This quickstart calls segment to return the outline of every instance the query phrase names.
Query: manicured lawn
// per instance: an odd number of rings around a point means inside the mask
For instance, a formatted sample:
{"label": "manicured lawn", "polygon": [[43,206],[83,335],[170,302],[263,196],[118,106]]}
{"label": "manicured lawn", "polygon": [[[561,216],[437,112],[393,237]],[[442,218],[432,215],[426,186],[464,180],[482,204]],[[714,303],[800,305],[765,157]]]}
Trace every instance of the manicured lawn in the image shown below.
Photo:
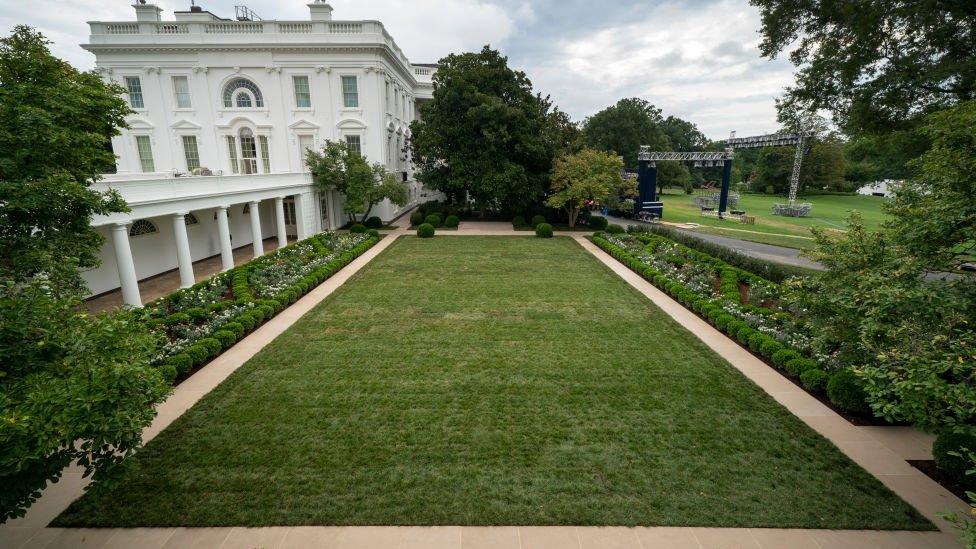
{"label": "manicured lawn", "polygon": [[756,387],[569,238],[468,237],[402,238],[152,441],[132,462],[122,481],[110,490],[78,501],[55,522],[62,526],[388,525],[392,524],[511,525],[670,525],[906,529],[931,529],[930,523]]}
{"label": "manicured lawn", "polygon": [[671,194],[662,194],[661,198],[665,205],[663,221],[678,223],[692,222],[703,225],[700,231],[751,241],[797,248],[806,248],[812,245],[809,229],[814,226],[840,230],[844,229],[844,221],[851,211],[858,210],[868,228],[877,228],[886,216],[881,209],[885,199],[880,197],[866,196],[813,196],[806,198],[801,197],[798,201],[813,203],[812,215],[803,219],[771,215],[772,204],[786,202],[784,197],[746,194],[741,196],[738,208],[746,211],[747,215],[756,217],[755,225],[745,225],[735,221],[726,221],[711,217],[702,217],[692,199],[694,195],[677,194],[673,190]]}

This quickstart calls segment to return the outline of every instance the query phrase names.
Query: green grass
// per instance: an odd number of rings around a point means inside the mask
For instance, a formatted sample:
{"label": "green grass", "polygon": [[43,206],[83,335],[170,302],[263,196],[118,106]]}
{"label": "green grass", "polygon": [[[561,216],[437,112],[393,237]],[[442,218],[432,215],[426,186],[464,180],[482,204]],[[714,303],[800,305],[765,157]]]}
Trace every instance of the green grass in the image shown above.
{"label": "green grass", "polygon": [[841,196],[829,195],[800,198],[799,202],[809,202],[813,204],[812,215],[803,219],[771,215],[771,208],[774,203],[783,203],[785,198],[778,196],[743,194],[737,207],[746,211],[747,215],[756,217],[756,223],[752,225],[700,216],[698,207],[692,201],[693,195],[672,193],[660,195],[665,206],[663,221],[678,223],[692,222],[703,225],[700,231],[744,240],[797,248],[806,248],[812,246],[809,228],[816,226],[831,229],[844,230],[844,221],[851,211],[856,210],[861,214],[868,229],[878,228],[886,216],[882,210],[883,198],[870,196]]}
{"label": "green grass", "polygon": [[427,239],[401,238],[165,430],[132,459],[123,479],[110,490],[78,500],[55,523],[61,526],[396,525],[674,525],[899,529],[932,529],[931,523],[797,419],[569,238],[467,237]]}

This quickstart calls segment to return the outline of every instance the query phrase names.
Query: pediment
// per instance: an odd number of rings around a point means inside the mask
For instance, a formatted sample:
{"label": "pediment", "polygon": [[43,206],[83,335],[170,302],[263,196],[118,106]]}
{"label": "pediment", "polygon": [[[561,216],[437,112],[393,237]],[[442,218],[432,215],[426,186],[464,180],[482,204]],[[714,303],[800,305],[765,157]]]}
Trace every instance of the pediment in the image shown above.
{"label": "pediment", "polygon": [[126,121],[130,129],[151,129],[155,128],[154,124],[147,119],[141,117],[136,116],[130,118]]}
{"label": "pediment", "polygon": [[350,130],[357,129],[359,130],[366,129],[367,125],[360,120],[353,118],[347,118],[339,121],[335,126],[340,129]]}
{"label": "pediment", "polygon": [[181,119],[171,124],[171,128],[175,130],[198,130],[202,128],[201,125],[189,120],[185,119]]}
{"label": "pediment", "polygon": [[293,130],[316,130],[320,128],[320,126],[313,122],[306,119],[300,119],[287,126]]}

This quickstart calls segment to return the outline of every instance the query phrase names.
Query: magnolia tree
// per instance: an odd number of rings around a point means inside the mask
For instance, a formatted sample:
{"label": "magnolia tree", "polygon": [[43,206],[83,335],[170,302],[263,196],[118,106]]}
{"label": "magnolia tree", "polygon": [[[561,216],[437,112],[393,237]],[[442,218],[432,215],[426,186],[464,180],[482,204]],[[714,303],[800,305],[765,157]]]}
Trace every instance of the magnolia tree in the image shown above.
{"label": "magnolia tree", "polygon": [[323,191],[335,190],[345,195],[344,211],[354,223],[361,219],[367,219],[373,207],[386,199],[399,206],[405,205],[408,200],[407,184],[399,180],[379,163],[369,164],[365,156],[350,151],[345,142],[327,140],[320,151],[308,151],[306,161],[317,187]]}
{"label": "magnolia tree", "polygon": [[545,202],[551,207],[564,209],[567,213],[570,227],[574,227],[581,209],[588,203],[592,203],[611,206],[615,205],[621,196],[633,196],[636,192],[634,183],[623,179],[621,175],[623,164],[618,156],[593,149],[584,149],[579,152],[559,157],[555,162],[551,186],[552,193]]}

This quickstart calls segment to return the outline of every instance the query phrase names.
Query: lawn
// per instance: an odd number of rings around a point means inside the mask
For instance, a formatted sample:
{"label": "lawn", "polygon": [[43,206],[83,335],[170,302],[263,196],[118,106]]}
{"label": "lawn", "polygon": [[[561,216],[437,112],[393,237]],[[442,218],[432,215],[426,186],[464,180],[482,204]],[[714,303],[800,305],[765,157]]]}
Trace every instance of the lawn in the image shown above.
{"label": "lawn", "polygon": [[740,374],[569,238],[465,237],[423,239],[402,237],[136,454],[118,485],[75,502],[55,523],[60,526],[397,525],[675,525],[900,529],[932,529],[924,518]]}
{"label": "lawn", "polygon": [[809,229],[814,226],[842,230],[847,216],[855,209],[859,212],[868,228],[877,228],[885,218],[882,208],[885,198],[870,196],[843,196],[829,195],[800,198],[799,202],[809,202],[813,204],[812,215],[803,219],[771,215],[771,208],[774,203],[781,203],[785,201],[784,197],[748,194],[742,195],[738,207],[757,219],[755,225],[747,225],[734,221],[726,221],[711,217],[702,217],[697,206],[692,201],[693,195],[673,193],[659,196],[665,204],[663,221],[678,223],[692,222],[704,225],[699,231],[745,240],[797,248],[805,248],[812,245]]}

